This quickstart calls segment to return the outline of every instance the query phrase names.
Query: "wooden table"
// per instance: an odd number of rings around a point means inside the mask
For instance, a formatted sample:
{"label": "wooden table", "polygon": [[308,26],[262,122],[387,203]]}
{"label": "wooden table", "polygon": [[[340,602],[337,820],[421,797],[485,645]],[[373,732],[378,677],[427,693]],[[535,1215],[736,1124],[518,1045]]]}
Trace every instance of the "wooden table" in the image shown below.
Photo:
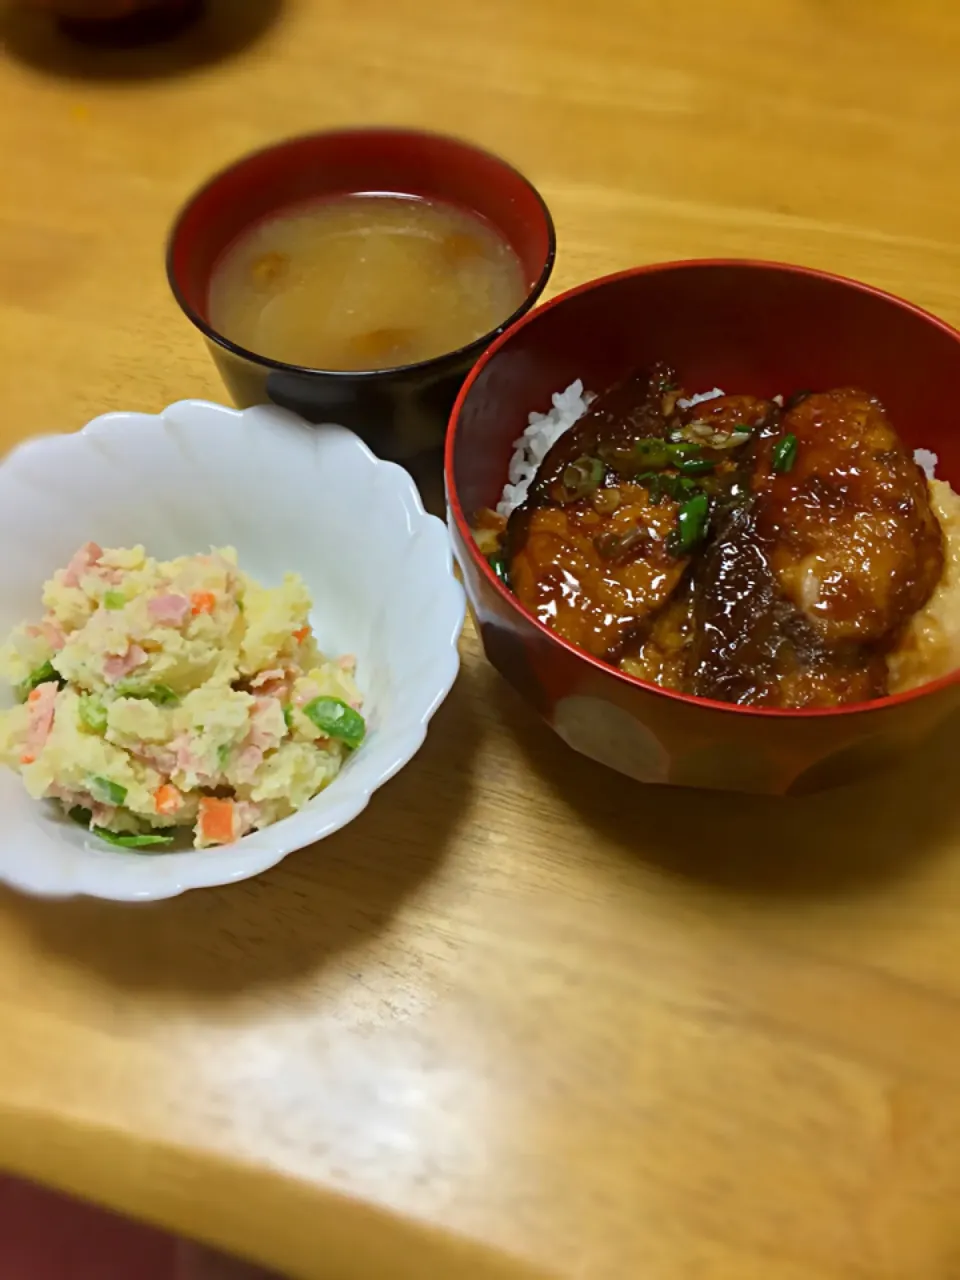
{"label": "wooden table", "polygon": [[[960,805],[952,729],[892,779],[792,804],[641,788],[572,755],[498,682],[467,630],[463,673],[420,755],[351,828],[254,882],[141,909],[0,897],[0,1165],[273,1264],[301,1278],[541,1275],[624,1280],[950,1280],[960,1277]],[[782,258],[862,276],[959,322],[960,8],[951,0],[448,0],[223,0],[207,25],[175,48],[122,58],[68,55],[26,19],[7,18],[8,53],[0,68],[0,359],[4,375],[0,445],[34,432],[76,428],[97,412],[223,394],[202,347],[169,298],[160,260],[165,230],[179,202],[212,168],[280,134],[365,120],[445,127],[503,152],[538,181],[556,216],[561,247],[554,288],[645,260],[721,254]]]}

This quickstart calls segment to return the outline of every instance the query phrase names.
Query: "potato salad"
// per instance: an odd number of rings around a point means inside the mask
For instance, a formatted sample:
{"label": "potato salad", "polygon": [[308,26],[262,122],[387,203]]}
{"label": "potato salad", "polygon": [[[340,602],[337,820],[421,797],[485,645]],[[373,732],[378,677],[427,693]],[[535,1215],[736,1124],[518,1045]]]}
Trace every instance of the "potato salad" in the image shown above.
{"label": "potato salad", "polygon": [[18,628],[0,652],[0,672],[16,689],[17,705],[0,715],[0,760],[19,772],[31,797],[58,801],[74,819],[115,847],[140,852],[163,852],[183,829],[190,832],[197,849],[225,844],[297,812],[333,780],[367,732],[351,656],[328,659],[319,651],[309,621],[312,601],[301,578],[290,573],[278,587],[263,587],[240,570],[232,547],[162,562],[148,556],[143,547],[106,549],[89,542],[43,586],[43,617]]}

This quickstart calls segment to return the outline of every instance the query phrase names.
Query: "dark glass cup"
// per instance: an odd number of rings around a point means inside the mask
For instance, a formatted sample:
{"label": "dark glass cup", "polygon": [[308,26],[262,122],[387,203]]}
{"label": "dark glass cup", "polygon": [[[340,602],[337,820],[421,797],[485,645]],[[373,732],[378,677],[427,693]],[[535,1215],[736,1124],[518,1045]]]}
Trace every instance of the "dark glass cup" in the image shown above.
{"label": "dark glass cup", "polygon": [[[323,133],[294,138],[243,158],[211,180],[191,198],[174,225],[167,250],[167,276],[180,307],[205,338],[232,398],[241,407],[269,401],[296,411],[310,422],[339,422],[358,433],[379,456],[407,461],[442,445],[451,408],[467,373],[491,341],[536,304],[548,281],[555,257],[555,234],[551,216],[540,194],[518,171],[494,155],[458,139],[418,131],[378,128]],[[337,371],[286,364],[238,346],[210,324],[208,309],[209,282],[225,250],[253,224],[284,209],[312,200],[359,192],[398,193],[446,202],[479,216],[494,227],[511,246],[522,264],[527,290],[521,305],[497,327],[468,345],[425,361],[394,368],[365,371]]]}

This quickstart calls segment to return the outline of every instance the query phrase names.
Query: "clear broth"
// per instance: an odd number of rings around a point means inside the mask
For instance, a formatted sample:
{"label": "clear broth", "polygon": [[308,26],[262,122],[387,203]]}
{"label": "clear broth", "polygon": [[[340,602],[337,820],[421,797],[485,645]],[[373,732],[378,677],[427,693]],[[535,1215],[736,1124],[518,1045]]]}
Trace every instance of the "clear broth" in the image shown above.
{"label": "clear broth", "polygon": [[387,369],[424,360],[458,349],[498,327],[519,307],[528,291],[521,263],[512,249],[487,222],[447,204],[391,195],[348,195],[291,209],[255,226],[227,250],[214,272],[208,299],[209,321],[222,336],[260,355],[290,364],[334,370]]}

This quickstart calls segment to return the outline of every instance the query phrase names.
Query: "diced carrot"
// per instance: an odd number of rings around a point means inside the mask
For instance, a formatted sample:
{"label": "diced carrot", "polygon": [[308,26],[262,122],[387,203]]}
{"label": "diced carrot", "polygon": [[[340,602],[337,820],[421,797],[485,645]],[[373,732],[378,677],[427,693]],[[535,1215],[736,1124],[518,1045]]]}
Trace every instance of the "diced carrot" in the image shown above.
{"label": "diced carrot", "polygon": [[28,703],[35,703],[45,696],[43,692],[43,686],[39,686],[30,691],[27,699]]}
{"label": "diced carrot", "polygon": [[199,826],[201,837],[205,842],[223,844],[232,842],[235,837],[235,814],[233,801],[204,796],[199,803]]}
{"label": "diced carrot", "polygon": [[309,635],[310,633],[310,626],[305,626],[293,632],[293,637],[297,642],[302,644]]}
{"label": "diced carrot", "polygon": [[36,760],[36,755],[26,752],[24,752],[20,757],[20,764],[24,766],[33,764]]}
{"label": "diced carrot", "polygon": [[195,616],[202,614],[212,614],[216,606],[216,596],[211,592],[196,592],[191,595],[191,604],[192,614]]}
{"label": "diced carrot", "polygon": [[156,812],[163,815],[172,815],[178,811],[182,803],[182,795],[176,787],[169,783],[161,786],[154,792],[154,800]]}

